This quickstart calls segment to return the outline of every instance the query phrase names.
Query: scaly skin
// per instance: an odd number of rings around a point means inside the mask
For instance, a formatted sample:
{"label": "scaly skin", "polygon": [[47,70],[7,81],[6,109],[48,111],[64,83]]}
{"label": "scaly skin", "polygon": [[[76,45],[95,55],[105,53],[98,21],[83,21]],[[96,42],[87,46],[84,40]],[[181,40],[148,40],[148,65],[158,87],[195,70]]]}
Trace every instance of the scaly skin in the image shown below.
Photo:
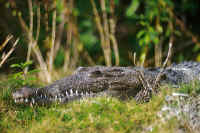
{"label": "scaly skin", "polygon": [[[34,88],[24,87],[17,91],[12,94],[13,98],[16,103],[49,103],[56,101],[61,102],[61,103],[85,97],[92,97],[104,94],[108,95],[115,96],[122,98],[129,97],[135,97],[139,91],[144,87],[139,79],[138,71],[143,71],[145,80],[149,82],[147,83],[153,84],[157,75],[160,71],[160,68],[147,69],[139,67],[110,67],[96,66],[94,67],[81,67],[77,69],[73,75],[64,78],[60,80],[56,81],[52,84],[45,87],[39,88]],[[200,69],[200,63],[194,62],[184,62],[180,64],[175,64],[165,69],[163,73],[164,75],[162,79],[160,80],[160,84],[167,83],[173,84],[177,85],[181,83],[187,83],[192,80],[199,79]]]}

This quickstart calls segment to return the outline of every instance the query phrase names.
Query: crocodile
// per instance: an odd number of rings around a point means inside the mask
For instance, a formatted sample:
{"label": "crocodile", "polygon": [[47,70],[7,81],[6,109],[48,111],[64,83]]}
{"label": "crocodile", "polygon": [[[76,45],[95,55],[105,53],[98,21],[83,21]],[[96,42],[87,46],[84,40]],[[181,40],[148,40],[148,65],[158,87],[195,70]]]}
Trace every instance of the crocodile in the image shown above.
{"label": "crocodile", "polygon": [[55,102],[65,103],[71,101],[84,98],[90,97],[94,97],[103,95],[107,95],[121,98],[123,99],[132,97],[136,97],[139,92],[144,88],[144,86],[140,79],[140,72],[142,72],[144,80],[149,84],[152,85],[154,84],[157,76],[162,72],[161,78],[159,81],[159,85],[167,84],[178,85],[184,83],[188,83],[194,80],[200,80],[200,63],[191,61],[189,62],[183,62],[179,64],[173,64],[165,69],[159,68],[130,67],[115,67],[117,66],[111,67],[102,66],[84,67],[79,67],[73,74],[62,79],[58,80],[51,84],[44,87],[39,88],[23,87],[19,89],[12,93],[12,97],[16,103],[38,104],[42,103],[43,104]]}

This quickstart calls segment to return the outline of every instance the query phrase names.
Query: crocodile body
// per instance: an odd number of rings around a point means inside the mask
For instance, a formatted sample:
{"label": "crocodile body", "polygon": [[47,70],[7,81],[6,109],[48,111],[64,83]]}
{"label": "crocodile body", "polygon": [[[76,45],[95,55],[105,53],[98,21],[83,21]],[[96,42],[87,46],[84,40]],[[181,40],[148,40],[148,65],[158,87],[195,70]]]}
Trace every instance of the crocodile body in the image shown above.
{"label": "crocodile body", "polygon": [[[160,68],[153,68],[131,67],[112,67],[96,66],[94,67],[80,67],[70,76],[64,78],[60,80],[56,81],[52,84],[45,87],[39,88],[34,88],[24,87],[17,91],[12,94],[14,99],[16,103],[50,103],[55,101],[62,102],[60,103],[66,102],[77,99],[80,99],[84,97],[92,97],[104,94],[123,98],[126,97],[135,97],[139,91],[143,88],[143,83],[138,79],[139,75],[138,71],[142,71],[144,74],[144,78],[148,83],[153,84],[158,74],[161,70]],[[177,85],[181,83],[187,83],[193,80],[200,80],[200,63],[194,62],[185,62],[178,64],[174,64],[167,68],[163,71],[163,75],[159,83],[161,84],[168,83],[172,84]]]}

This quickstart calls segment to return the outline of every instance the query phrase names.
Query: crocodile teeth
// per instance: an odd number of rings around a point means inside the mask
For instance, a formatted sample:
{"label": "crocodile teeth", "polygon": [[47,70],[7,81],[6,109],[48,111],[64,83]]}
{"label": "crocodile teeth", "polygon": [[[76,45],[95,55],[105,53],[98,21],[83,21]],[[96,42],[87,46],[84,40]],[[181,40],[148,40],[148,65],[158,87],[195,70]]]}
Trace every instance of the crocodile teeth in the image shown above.
{"label": "crocodile teeth", "polygon": [[35,101],[33,97],[32,99],[32,103],[35,104]]}
{"label": "crocodile teeth", "polygon": [[90,95],[86,90],[86,96],[89,96]]}
{"label": "crocodile teeth", "polygon": [[78,96],[78,92],[77,89],[75,93],[76,95],[77,96]]}
{"label": "crocodile teeth", "polygon": [[70,91],[70,96],[73,96],[73,92],[71,88]]}
{"label": "crocodile teeth", "polygon": [[52,99],[50,96],[49,100],[51,101]]}
{"label": "crocodile teeth", "polygon": [[62,98],[60,96],[59,101],[62,102]]}
{"label": "crocodile teeth", "polygon": [[68,92],[66,90],[66,96],[69,96]]}
{"label": "crocodile teeth", "polygon": [[25,100],[26,104],[28,101],[27,97]]}

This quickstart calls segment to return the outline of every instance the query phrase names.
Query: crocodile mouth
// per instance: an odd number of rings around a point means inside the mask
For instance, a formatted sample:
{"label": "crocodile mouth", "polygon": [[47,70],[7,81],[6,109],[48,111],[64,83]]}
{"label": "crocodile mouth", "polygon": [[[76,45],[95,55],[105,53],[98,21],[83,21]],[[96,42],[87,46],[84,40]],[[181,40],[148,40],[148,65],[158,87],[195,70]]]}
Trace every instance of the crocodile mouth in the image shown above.
{"label": "crocodile mouth", "polygon": [[12,96],[14,100],[15,103],[25,103],[36,104],[45,103],[58,102],[63,103],[69,101],[75,100],[76,99],[80,99],[86,97],[92,97],[96,94],[89,91],[83,92],[79,92],[76,90],[73,91],[72,89],[67,90],[61,93],[53,94],[49,94],[49,95],[38,92],[38,89],[34,90],[31,88],[23,88],[13,93]]}
{"label": "crocodile mouth", "polygon": [[13,93],[12,96],[14,100],[15,103],[30,103],[30,102],[34,103],[34,99],[32,98],[31,97],[31,96],[24,95],[24,93],[19,92],[21,91],[17,91]]}
{"label": "crocodile mouth", "polygon": [[33,98],[34,96],[34,92],[38,89],[36,88],[34,89],[30,87],[24,87],[20,89],[15,92],[12,93],[12,97],[13,97],[15,103],[35,103],[35,99]]}
{"label": "crocodile mouth", "polygon": [[29,98],[15,98],[14,101],[16,103],[30,103],[30,102],[34,103],[34,100],[32,100]]}
{"label": "crocodile mouth", "polygon": [[29,103],[33,104],[42,103],[51,102],[59,100],[59,102],[62,102],[64,99],[64,97],[54,96],[56,97],[51,97],[44,95],[33,95],[26,97],[22,94],[18,93],[20,92],[16,92],[14,93],[13,94],[13,98],[15,103],[20,103],[18,104],[23,103]]}

